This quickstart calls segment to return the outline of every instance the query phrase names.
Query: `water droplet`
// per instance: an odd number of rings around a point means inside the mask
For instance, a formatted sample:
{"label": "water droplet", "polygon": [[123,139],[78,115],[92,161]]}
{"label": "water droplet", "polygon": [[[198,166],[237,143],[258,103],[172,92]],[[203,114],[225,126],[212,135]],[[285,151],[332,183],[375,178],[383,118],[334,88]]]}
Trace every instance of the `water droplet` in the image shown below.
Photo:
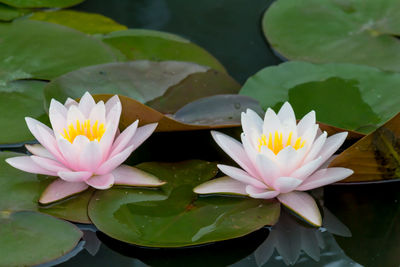
{"label": "water droplet", "polygon": [[240,109],[241,108],[241,104],[239,103],[234,103],[234,108],[236,109]]}

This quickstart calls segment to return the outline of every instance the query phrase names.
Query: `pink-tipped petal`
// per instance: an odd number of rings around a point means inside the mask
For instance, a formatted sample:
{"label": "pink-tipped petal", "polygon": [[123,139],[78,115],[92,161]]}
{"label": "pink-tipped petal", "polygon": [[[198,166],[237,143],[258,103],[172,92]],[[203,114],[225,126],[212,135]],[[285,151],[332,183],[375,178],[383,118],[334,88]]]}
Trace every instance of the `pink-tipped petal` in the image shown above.
{"label": "pink-tipped petal", "polygon": [[73,99],[68,97],[66,101],[65,102],[64,106],[68,109],[73,105],[79,106],[78,105],[78,103]]}
{"label": "pink-tipped petal", "polygon": [[6,159],[5,161],[10,165],[20,170],[31,173],[47,175],[55,176],[58,175],[54,172],[48,170],[41,167],[32,160],[30,156],[21,156],[19,157],[15,157]]}
{"label": "pink-tipped petal", "polygon": [[99,168],[95,171],[96,175],[103,175],[111,172],[125,161],[130,155],[133,151],[133,146],[130,146],[118,154],[111,158],[101,164]]}
{"label": "pink-tipped petal", "polygon": [[249,196],[253,198],[260,199],[268,199],[275,198],[279,193],[278,191],[262,189],[254,187],[254,186],[249,185],[247,186],[246,187],[246,191]]}
{"label": "pink-tipped petal", "polygon": [[158,187],[166,183],[155,176],[151,174],[136,168],[126,165],[121,165],[112,171],[114,178],[114,184],[119,185],[136,186]]}
{"label": "pink-tipped petal", "polygon": [[134,136],[128,143],[125,147],[132,146],[134,151],[137,148],[154,132],[158,125],[158,123],[151,123],[138,128],[137,129]]}
{"label": "pink-tipped petal", "polygon": [[51,183],[45,190],[42,194],[39,200],[40,203],[44,204],[48,204],[65,198],[79,193],[85,191],[88,187],[89,186],[85,183],[72,183],[64,181],[61,179],[57,179]]}
{"label": "pink-tipped petal", "polygon": [[80,100],[79,104],[78,106],[80,111],[81,111],[85,118],[88,118],[91,111],[95,105],[95,102],[93,98],[89,92],[85,92],[85,93]]}
{"label": "pink-tipped petal", "polygon": [[97,141],[91,141],[84,146],[81,153],[79,155],[79,160],[78,165],[80,170],[90,171],[91,172],[95,172],[96,170],[102,162],[103,157],[102,152],[100,145]]}
{"label": "pink-tipped petal", "polygon": [[41,145],[39,144],[35,144],[31,145],[27,144],[25,146],[28,151],[32,154],[38,156],[47,158],[51,159],[55,159],[55,157],[46,149]]}
{"label": "pink-tipped petal", "polygon": [[263,130],[263,134],[273,133],[276,131],[280,131],[282,126],[280,121],[275,112],[270,108],[268,108],[266,112],[264,117]]}
{"label": "pink-tipped petal", "polygon": [[297,189],[297,190],[304,191],[309,190],[327,185],[344,179],[348,177],[354,173],[351,169],[336,167],[332,168],[322,169],[316,172],[304,181]]}
{"label": "pink-tipped petal", "polygon": [[287,193],[292,191],[296,189],[302,182],[302,180],[300,179],[295,178],[291,177],[278,177],[274,182],[274,188],[275,190],[280,192],[281,193]]}
{"label": "pink-tipped petal", "polygon": [[215,131],[211,131],[212,136],[216,142],[222,149],[226,153],[241,167],[252,176],[255,177],[257,176],[257,172],[254,168],[252,163],[248,157],[241,143],[229,136]]}
{"label": "pink-tipped petal", "polygon": [[265,184],[266,184],[271,188],[273,187],[273,183],[274,179],[280,176],[280,170],[277,164],[269,158],[263,154],[258,154],[256,158],[257,169],[258,169],[261,175],[261,177]]}
{"label": "pink-tipped petal", "polygon": [[68,182],[73,182],[71,183],[79,182],[83,182],[89,179],[93,174],[92,172],[82,171],[73,172],[71,171],[69,172],[65,171],[61,171],[56,174],[60,177],[60,178]]}
{"label": "pink-tipped petal", "polygon": [[109,173],[102,175],[95,175],[93,176],[85,182],[88,184],[88,185],[97,189],[104,190],[109,188],[113,186],[114,182],[114,178],[113,174]]}
{"label": "pink-tipped petal", "polygon": [[117,105],[121,103],[119,98],[118,95],[116,95],[112,96],[105,104],[106,110],[106,117],[108,114],[112,109],[115,105]]}
{"label": "pink-tipped petal", "polygon": [[86,118],[85,117],[79,109],[78,106],[73,105],[68,109],[67,116],[67,125],[74,124],[72,125],[76,125],[76,124],[78,120],[81,124],[82,123],[84,122]]}
{"label": "pink-tipped petal", "polygon": [[305,164],[298,169],[293,172],[292,173],[290,176],[296,178],[300,179],[304,181],[307,178],[319,168],[323,162],[322,161],[322,157],[318,157],[318,158],[306,164]]}
{"label": "pink-tipped petal", "polygon": [[246,135],[251,136],[250,132],[255,131],[258,136],[262,135],[262,130],[263,122],[259,115],[252,110],[247,108],[246,112],[242,112],[241,115],[241,122],[243,131]]}
{"label": "pink-tipped petal", "polygon": [[311,196],[306,193],[302,192],[296,191],[284,194],[281,194],[277,197],[280,202],[285,206],[313,225],[319,227],[321,226],[322,222],[321,214],[315,201]]}
{"label": "pink-tipped petal", "polygon": [[312,147],[308,153],[304,160],[304,164],[305,164],[313,160],[317,157],[325,143],[327,138],[327,134],[325,131],[320,135],[318,137],[313,144]]}
{"label": "pink-tipped petal", "polygon": [[251,176],[246,172],[241,169],[234,167],[226,165],[218,164],[218,168],[225,174],[230,177],[241,182],[245,184],[251,185],[258,188],[266,189],[267,187],[266,185],[255,178]]}
{"label": "pink-tipped petal", "polygon": [[316,115],[314,110],[313,110],[308,113],[301,119],[297,125],[297,132],[298,136],[300,136],[304,135],[306,131],[314,126],[316,122]]}
{"label": "pink-tipped petal", "polygon": [[118,128],[121,111],[121,107],[120,103],[114,106],[107,115],[106,122],[106,129],[100,141],[100,145],[103,152],[103,160],[104,160],[109,157],[109,155],[111,152],[111,148],[115,138]]}
{"label": "pink-tipped petal", "polygon": [[88,116],[91,121],[94,122],[98,121],[99,124],[107,122],[106,121],[106,110],[105,105],[103,101],[99,101],[91,110],[89,116]]}
{"label": "pink-tipped petal", "polygon": [[[79,170],[79,154],[80,150],[77,151],[74,147],[75,146],[68,141],[68,140],[62,138],[57,140],[57,145],[62,155],[62,156],[65,160],[65,165],[69,168],[73,170]],[[78,136],[76,139],[81,136]]]}
{"label": "pink-tipped petal", "polygon": [[117,137],[112,146],[111,151],[110,157],[112,157],[119,153],[120,152],[128,145],[129,141],[131,141],[134,136],[137,129],[138,123],[139,121],[137,120],[129,126]]}
{"label": "pink-tipped petal", "polygon": [[204,183],[194,188],[193,191],[198,194],[205,194],[222,193],[226,194],[243,195],[248,195],[246,191],[246,185],[240,182],[229,177],[222,177],[220,178],[214,179]]}
{"label": "pink-tipped petal", "polygon": [[280,168],[282,177],[283,176],[287,176],[291,173],[296,169],[299,168],[301,163],[306,155],[307,149],[306,147],[303,147],[297,150],[295,149],[291,146],[287,146],[279,152],[276,158],[276,160]]}
{"label": "pink-tipped petal", "polygon": [[38,165],[44,169],[48,170],[54,173],[58,173],[60,171],[70,171],[69,169],[62,164],[54,160],[37,156],[31,156],[31,159]]}
{"label": "pink-tipped petal", "polygon": [[345,141],[348,134],[347,132],[340,132],[342,133],[338,133],[327,138],[324,145],[321,150],[319,154],[323,159],[323,161],[325,161],[333,155]]}
{"label": "pink-tipped petal", "polygon": [[43,127],[42,125],[36,125],[36,128],[38,133],[40,137],[40,141],[38,138],[38,140],[55,158],[60,162],[65,163],[64,157],[63,157],[58,148],[56,139],[55,138],[53,134],[53,132],[50,132],[46,129],[48,128],[47,126]]}

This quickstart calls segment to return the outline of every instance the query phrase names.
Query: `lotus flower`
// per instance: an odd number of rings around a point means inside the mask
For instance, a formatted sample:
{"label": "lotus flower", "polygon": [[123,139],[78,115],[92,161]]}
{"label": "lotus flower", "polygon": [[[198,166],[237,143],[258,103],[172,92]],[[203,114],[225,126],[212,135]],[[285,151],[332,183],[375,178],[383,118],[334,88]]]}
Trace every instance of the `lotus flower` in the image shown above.
{"label": "lotus flower", "polygon": [[83,191],[90,187],[98,189],[108,189],[114,184],[138,186],[159,186],[164,183],[155,177],[138,169],[122,164],[138,146],[148,138],[156,128],[157,123],[149,124],[138,128],[138,119],[118,135],[118,126],[122,108],[119,98],[115,95],[105,103],[101,101],[96,104],[90,93],[85,93],[79,103],[68,98],[64,106],[52,98],[49,110],[50,120],[53,130],[37,120],[27,117],[26,122],[29,129],[40,144],[34,145],[26,145],[26,149],[34,155],[9,158],[5,161],[15,168],[32,173],[54,176],[59,177],[47,187],[40,198],[39,202],[44,204],[53,202]]}
{"label": "lotus flower", "polygon": [[212,136],[217,143],[242,169],[221,164],[217,166],[227,177],[218,178],[200,185],[193,190],[200,194],[221,193],[227,193],[238,194],[260,199],[271,199],[276,197],[281,203],[301,216],[316,227],[321,225],[321,215],[313,198],[306,193],[302,192],[336,182],[350,176],[354,171],[344,168],[320,168],[336,151],[343,143],[347,136],[347,132],[338,133],[327,138],[327,133],[319,130],[314,111],[310,112],[302,118],[297,125],[294,112],[290,104],[286,101],[277,115],[270,107],[266,112],[264,121],[253,111],[248,109],[246,113],[242,113],[241,121],[243,130],[241,137],[242,143],[224,134],[213,131]]}

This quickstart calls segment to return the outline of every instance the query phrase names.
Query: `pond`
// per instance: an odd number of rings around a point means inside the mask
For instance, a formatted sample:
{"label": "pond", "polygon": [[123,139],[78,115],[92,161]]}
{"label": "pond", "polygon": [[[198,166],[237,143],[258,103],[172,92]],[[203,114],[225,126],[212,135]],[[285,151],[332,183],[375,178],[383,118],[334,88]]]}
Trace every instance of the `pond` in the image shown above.
{"label": "pond", "polygon": [[[68,10],[98,14],[108,17],[86,17],[85,13],[63,13],[45,1],[14,1],[5,0],[0,2],[0,47],[4,53],[0,58],[0,110],[4,114],[0,120],[4,127],[0,137],[0,231],[0,266],[235,266],[367,266],[400,267],[400,94],[399,22],[392,20],[400,7],[396,1],[386,0],[379,6],[373,0],[359,6],[356,1],[309,0],[299,3],[287,0],[207,0],[199,1],[159,0],[67,0]],[[217,191],[204,195],[197,195],[202,185],[219,179],[230,170],[216,164],[238,165],[250,173],[229,151],[211,130],[215,129],[239,141],[246,126],[243,117],[250,117],[249,108],[262,117],[269,106],[277,112],[288,100],[299,119],[315,110],[320,129],[315,138],[344,131],[349,133],[343,145],[323,168],[348,168],[355,172],[331,184],[312,189],[309,196],[317,209],[321,224],[307,217],[307,213],[279,198],[258,199],[246,190],[246,197],[224,195],[232,191]],[[124,163],[135,168],[127,170],[147,179],[134,183],[119,181],[115,173],[115,187],[103,191],[98,181],[60,197],[51,188],[59,171],[28,175],[5,164],[5,158],[37,153],[38,143],[44,144],[43,132],[35,140],[22,120],[26,115],[56,128],[52,115],[53,98],[63,103],[67,98],[84,99],[87,90],[97,101],[107,101],[104,114],[109,114],[114,93],[120,95],[118,102],[122,107],[121,118],[104,119],[104,126],[113,119],[123,129],[132,127],[141,140],[134,144],[136,150]],[[64,129],[64,138],[71,143],[82,133],[92,141],[103,139],[100,125],[77,119],[79,125]],[[275,133],[274,144],[258,140],[259,152],[268,147],[277,157],[286,145],[301,151],[305,137],[290,145],[290,138]],[[11,255],[23,255],[23,248],[28,256],[17,259]],[[141,127],[132,126],[138,118]],[[143,186],[147,188],[130,188],[126,186]],[[93,128],[91,136],[84,132]],[[50,106],[50,120],[46,113]]]}

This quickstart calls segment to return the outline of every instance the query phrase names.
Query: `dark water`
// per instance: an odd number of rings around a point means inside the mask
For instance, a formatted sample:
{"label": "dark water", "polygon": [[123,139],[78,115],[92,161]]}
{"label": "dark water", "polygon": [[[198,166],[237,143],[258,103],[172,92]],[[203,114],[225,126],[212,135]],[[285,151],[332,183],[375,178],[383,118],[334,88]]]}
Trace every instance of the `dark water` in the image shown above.
{"label": "dark water", "polygon": [[[252,266],[285,266],[293,262],[297,266],[325,266],[330,267],[349,266],[400,267],[400,182],[359,185],[332,185],[316,192],[324,206],[325,215],[323,229],[311,229],[286,211],[276,226],[262,229],[242,238],[199,247],[183,249],[146,249],[116,241],[93,229],[83,226],[86,232],[86,244],[82,243],[73,253],[60,260],[60,266],[171,266],[233,266],[237,267]],[[242,83],[257,71],[266,66],[279,64],[281,60],[273,54],[263,36],[260,24],[261,16],[271,1],[263,0],[204,0],[200,1],[184,0],[88,0],[73,9],[103,14],[130,28],[144,28],[171,32],[182,36],[203,47],[219,59],[233,77]]]}

